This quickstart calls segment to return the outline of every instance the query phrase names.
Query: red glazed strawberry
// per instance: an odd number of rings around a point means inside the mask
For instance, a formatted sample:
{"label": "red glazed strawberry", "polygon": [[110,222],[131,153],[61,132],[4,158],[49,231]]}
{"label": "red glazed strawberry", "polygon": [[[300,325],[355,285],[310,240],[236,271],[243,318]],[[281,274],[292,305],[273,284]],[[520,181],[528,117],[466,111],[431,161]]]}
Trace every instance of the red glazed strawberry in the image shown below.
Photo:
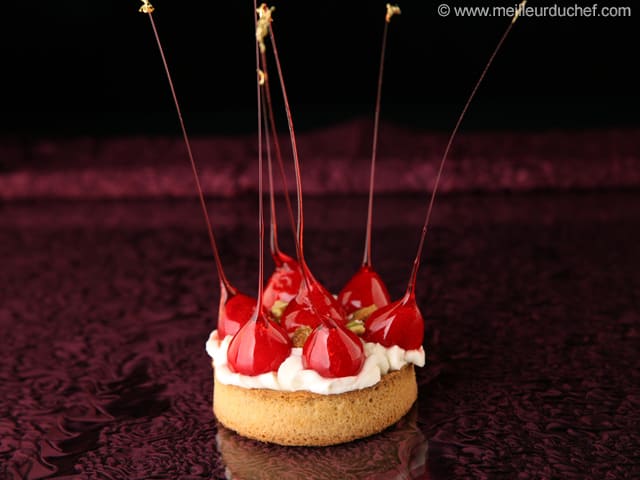
{"label": "red glazed strawberry", "polygon": [[417,306],[413,293],[408,293],[401,299],[373,312],[365,323],[365,332],[363,336],[364,341],[378,343],[386,347],[396,345],[406,350],[418,349],[422,345],[424,333],[424,320]]}
{"label": "red glazed strawberry", "polygon": [[[221,339],[228,335],[235,335],[241,327],[248,322],[255,311],[257,303],[255,299],[239,292],[226,298],[221,298],[219,309],[218,322],[218,332]],[[223,297],[227,297],[225,288],[221,289]]]}
{"label": "red glazed strawberry", "polygon": [[379,308],[390,304],[390,297],[386,287],[378,274],[368,265],[363,265],[353,276],[339,294],[338,300],[348,315],[357,310],[371,305],[375,305]]}
{"label": "red glazed strawberry", "polygon": [[296,296],[300,288],[301,280],[301,270],[298,262],[294,259],[283,253],[278,251],[273,257],[277,267],[267,282],[263,295],[263,306],[269,310],[277,300],[288,302]]}
{"label": "red glazed strawberry", "polygon": [[324,377],[331,378],[357,375],[362,368],[365,358],[362,341],[353,333],[344,327],[337,324],[329,319],[323,319],[322,323],[312,332],[304,345],[302,359],[304,368],[313,370]]}
{"label": "red glazed strawberry", "polygon": [[295,330],[301,326],[307,326],[313,329],[320,324],[322,317],[328,317],[338,324],[343,325],[346,321],[346,317],[342,308],[335,298],[316,280],[307,268],[298,295],[286,306],[281,319],[281,324],[288,333],[292,334]]}
{"label": "red glazed strawberry", "polygon": [[240,329],[229,344],[227,358],[230,370],[244,375],[253,376],[277,370],[283,361],[290,355],[292,344],[286,333],[278,324],[267,319],[262,313],[259,317],[253,318]]}

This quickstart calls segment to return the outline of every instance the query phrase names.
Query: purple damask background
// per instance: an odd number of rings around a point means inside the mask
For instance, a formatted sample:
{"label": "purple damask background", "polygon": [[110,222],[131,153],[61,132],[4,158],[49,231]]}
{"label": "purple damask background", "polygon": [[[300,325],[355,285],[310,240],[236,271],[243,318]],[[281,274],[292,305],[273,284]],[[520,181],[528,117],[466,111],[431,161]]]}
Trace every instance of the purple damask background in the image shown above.
{"label": "purple damask background", "polygon": [[[637,189],[520,189],[515,185],[507,191],[450,194],[439,199],[419,281],[418,298],[426,319],[427,366],[418,372],[420,391],[417,406],[398,426],[370,439],[325,449],[289,449],[245,440],[217,425],[211,411],[211,370],[203,345],[214,324],[218,296],[216,276],[197,202],[190,198],[76,198],[6,199],[0,206],[0,323],[4,337],[0,366],[0,470],[2,478],[167,478],[453,478],[637,478],[640,473],[640,359],[637,352],[640,341],[640,202]],[[335,292],[356,269],[361,252],[366,198],[326,193],[307,197],[307,254],[312,270]],[[374,263],[396,298],[404,288],[427,197],[396,192],[377,198],[374,238]],[[229,277],[242,289],[255,292],[257,257],[255,195],[242,195],[209,201]],[[612,168],[608,159],[562,157],[564,172],[576,171],[576,176],[554,181],[571,183],[589,168]],[[453,161],[452,179],[466,159],[462,154]],[[470,144],[479,149],[488,137],[479,136]],[[283,244],[290,249],[289,232],[282,228]],[[633,144],[637,136],[629,135],[618,145]],[[569,134],[566,150],[578,148]]]}

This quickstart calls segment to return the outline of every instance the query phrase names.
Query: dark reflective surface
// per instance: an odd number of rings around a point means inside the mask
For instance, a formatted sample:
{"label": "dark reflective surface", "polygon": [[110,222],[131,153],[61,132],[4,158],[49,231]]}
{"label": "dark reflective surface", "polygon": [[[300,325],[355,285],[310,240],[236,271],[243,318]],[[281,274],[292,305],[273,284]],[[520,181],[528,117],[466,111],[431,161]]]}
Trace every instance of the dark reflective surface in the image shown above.
{"label": "dark reflective surface", "polygon": [[[548,195],[453,197],[440,199],[419,285],[418,300],[426,319],[427,367],[418,371],[419,401],[411,416],[377,437],[330,449],[287,449],[254,443],[218,428],[211,412],[211,369],[204,348],[217,306],[217,280],[196,203],[173,203],[5,204],[0,207],[0,324],[3,336],[0,366],[0,478],[224,478],[227,473],[239,478],[258,471],[283,478],[297,466],[305,468],[307,478],[334,471],[348,478],[359,468],[363,478],[637,478],[640,474],[637,453],[640,449],[640,359],[637,352],[640,339],[640,204],[637,193],[589,195]],[[308,200],[308,253],[310,265],[331,290],[337,291],[359,265],[363,226],[344,213],[345,198]],[[400,295],[405,285],[424,207],[424,198],[380,198],[374,238],[374,262],[394,298]],[[232,281],[249,294],[255,290],[256,252],[253,199],[237,204],[214,202],[211,210],[221,218],[220,245]],[[365,200],[355,199],[349,210],[361,210],[363,223]]]}
{"label": "dark reflective surface", "polygon": [[361,440],[342,445],[320,448],[274,446],[246,439],[219,425],[216,440],[217,449],[226,468],[226,476],[235,480],[250,479],[266,479],[295,480],[303,478],[318,479],[355,479],[366,478],[383,480],[416,479],[429,478],[427,461],[428,443],[416,422],[418,407],[414,406],[407,416],[395,425],[380,434]]}

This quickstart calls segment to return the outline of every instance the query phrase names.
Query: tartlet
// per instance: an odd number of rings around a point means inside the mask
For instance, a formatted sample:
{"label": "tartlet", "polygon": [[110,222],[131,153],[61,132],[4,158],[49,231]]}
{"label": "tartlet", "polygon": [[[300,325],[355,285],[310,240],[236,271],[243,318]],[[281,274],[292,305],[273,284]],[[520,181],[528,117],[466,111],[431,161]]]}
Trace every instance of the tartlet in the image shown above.
{"label": "tartlet", "polygon": [[292,446],[324,446],[342,443],[369,436],[382,431],[400,420],[410,409],[417,397],[417,386],[413,365],[407,364],[402,369],[385,374],[378,383],[370,387],[338,394],[324,395],[306,391],[280,391],[268,389],[253,389],[220,383],[214,376],[213,412],[221,424],[243,436],[266,442]]}

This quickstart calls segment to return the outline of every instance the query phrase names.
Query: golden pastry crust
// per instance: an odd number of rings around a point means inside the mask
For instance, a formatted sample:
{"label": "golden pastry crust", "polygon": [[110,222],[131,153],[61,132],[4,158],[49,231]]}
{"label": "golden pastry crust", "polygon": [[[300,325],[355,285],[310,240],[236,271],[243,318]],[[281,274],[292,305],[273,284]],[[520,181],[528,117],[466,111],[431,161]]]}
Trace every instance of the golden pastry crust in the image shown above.
{"label": "golden pastry crust", "polygon": [[398,371],[388,373],[375,385],[364,389],[337,394],[325,395],[304,391],[289,392],[264,389],[250,389],[219,383],[214,374],[213,411],[218,420],[226,427],[246,437],[275,444],[294,446],[327,446],[346,442],[375,434],[394,424],[408,412],[417,398],[417,386],[413,364],[408,364]]}

